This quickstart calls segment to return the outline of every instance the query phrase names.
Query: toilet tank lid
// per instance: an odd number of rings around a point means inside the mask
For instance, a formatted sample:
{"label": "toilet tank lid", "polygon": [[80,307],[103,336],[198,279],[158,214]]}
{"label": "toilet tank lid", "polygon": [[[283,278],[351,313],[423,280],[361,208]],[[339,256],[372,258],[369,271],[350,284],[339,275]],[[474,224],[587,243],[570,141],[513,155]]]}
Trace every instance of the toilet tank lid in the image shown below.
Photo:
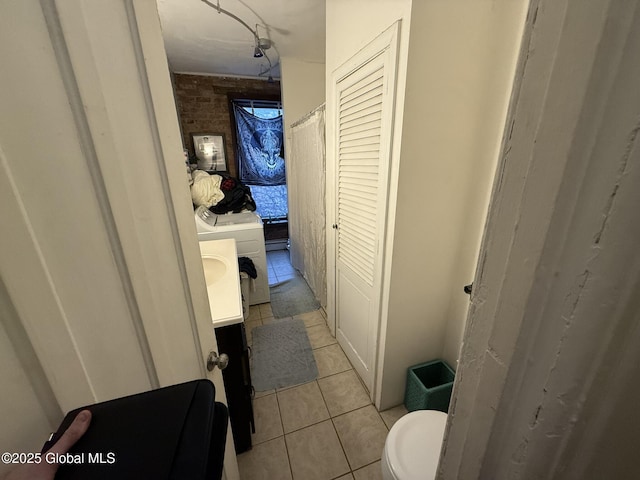
{"label": "toilet tank lid", "polygon": [[386,445],[387,460],[391,469],[397,478],[403,479],[434,479],[438,464],[447,417],[446,413],[433,410],[418,410],[402,416],[392,427],[387,438]]}

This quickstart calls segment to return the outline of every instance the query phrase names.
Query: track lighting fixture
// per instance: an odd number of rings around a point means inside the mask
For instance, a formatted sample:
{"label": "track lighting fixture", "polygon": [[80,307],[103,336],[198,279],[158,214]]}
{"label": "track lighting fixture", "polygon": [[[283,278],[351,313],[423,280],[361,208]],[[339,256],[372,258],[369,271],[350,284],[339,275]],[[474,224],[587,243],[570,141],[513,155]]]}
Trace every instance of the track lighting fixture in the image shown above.
{"label": "track lighting fixture", "polygon": [[253,58],[258,58],[265,57],[269,64],[269,67],[263,71],[259,73],[259,76],[269,73],[268,81],[273,83],[273,78],[270,73],[273,68],[272,63],[265,51],[271,48],[272,44],[271,40],[268,38],[260,38],[258,34],[258,24],[254,30],[245,22],[240,18],[232,13],[220,7],[220,0],[215,4],[207,0],[201,0],[202,2],[215,9],[218,13],[222,13],[230,17],[240,23],[252,33],[255,42],[253,54]]}

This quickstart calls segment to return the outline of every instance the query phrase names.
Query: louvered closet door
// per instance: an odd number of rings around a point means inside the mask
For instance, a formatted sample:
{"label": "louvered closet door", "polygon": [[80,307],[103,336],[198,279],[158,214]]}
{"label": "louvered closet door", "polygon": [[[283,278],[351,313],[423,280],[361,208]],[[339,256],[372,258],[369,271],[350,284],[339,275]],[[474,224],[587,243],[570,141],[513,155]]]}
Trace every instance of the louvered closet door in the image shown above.
{"label": "louvered closet door", "polygon": [[336,277],[335,281],[336,333],[338,341],[370,391],[373,386],[380,306],[382,252],[386,215],[392,108],[392,97],[389,93],[389,57],[384,51],[336,83],[336,141],[335,216],[337,225],[335,243]]}

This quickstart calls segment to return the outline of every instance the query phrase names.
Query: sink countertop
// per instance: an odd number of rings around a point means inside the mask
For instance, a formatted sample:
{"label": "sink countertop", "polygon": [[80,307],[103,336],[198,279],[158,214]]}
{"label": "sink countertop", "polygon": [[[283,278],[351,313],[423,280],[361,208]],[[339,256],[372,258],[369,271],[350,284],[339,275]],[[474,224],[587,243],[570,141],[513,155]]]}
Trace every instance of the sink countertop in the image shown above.
{"label": "sink countertop", "polygon": [[213,326],[220,327],[243,322],[242,304],[236,244],[234,239],[219,239],[199,242],[205,277]]}

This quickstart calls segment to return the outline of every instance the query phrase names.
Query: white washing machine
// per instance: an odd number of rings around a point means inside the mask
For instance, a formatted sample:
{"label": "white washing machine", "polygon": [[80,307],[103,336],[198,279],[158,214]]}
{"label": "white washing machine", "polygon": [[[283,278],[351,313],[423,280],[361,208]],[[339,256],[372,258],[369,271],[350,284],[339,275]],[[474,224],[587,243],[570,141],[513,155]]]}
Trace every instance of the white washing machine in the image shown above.
{"label": "white washing machine", "polygon": [[254,212],[229,213],[222,215],[217,215],[211,212],[206,208],[201,206],[195,210],[195,219],[199,241],[232,238],[236,240],[238,257],[249,257],[253,262],[257,272],[257,278],[250,282],[249,304],[253,305],[270,302],[265,243],[262,218]]}

